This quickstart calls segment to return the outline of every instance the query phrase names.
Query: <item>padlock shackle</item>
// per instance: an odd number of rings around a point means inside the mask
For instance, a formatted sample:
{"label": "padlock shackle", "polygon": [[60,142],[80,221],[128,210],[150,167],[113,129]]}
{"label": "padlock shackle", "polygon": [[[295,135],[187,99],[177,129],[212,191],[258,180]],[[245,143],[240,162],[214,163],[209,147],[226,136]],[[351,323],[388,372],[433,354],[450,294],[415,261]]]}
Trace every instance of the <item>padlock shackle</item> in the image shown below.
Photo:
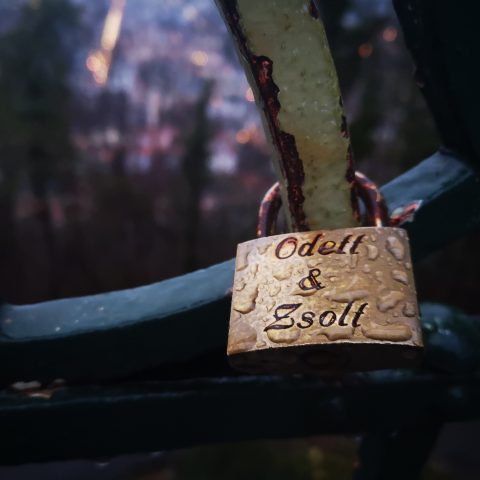
{"label": "padlock shackle", "polygon": [[262,237],[275,235],[276,231],[278,212],[281,210],[282,202],[280,191],[280,186],[279,182],[275,182],[266,193],[263,198],[260,205],[257,223],[257,237],[261,238]]}
{"label": "padlock shackle", "polygon": [[385,200],[378,186],[370,179],[365,175],[360,172],[356,171],[355,174],[354,193],[360,198],[364,205],[367,213],[367,219],[370,226],[382,227],[385,226],[390,226],[390,220]]}
{"label": "padlock shackle", "polygon": [[[366,209],[368,226],[382,227],[391,225],[387,207],[383,196],[376,184],[365,175],[357,171],[355,174],[355,181],[353,191],[362,201]],[[257,228],[257,237],[264,237],[277,234],[276,229],[278,213],[282,205],[282,201],[280,193],[280,186],[277,181],[266,193],[261,202],[258,215]]]}

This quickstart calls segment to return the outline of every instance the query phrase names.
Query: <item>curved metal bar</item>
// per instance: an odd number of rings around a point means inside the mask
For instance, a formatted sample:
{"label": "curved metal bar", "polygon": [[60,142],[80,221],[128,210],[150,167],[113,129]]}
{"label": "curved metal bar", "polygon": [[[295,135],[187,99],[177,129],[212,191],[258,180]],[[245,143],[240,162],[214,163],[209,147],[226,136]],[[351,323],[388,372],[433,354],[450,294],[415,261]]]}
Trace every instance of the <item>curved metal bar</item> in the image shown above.
{"label": "curved metal bar", "polygon": [[421,424],[427,418],[432,421],[440,417],[444,422],[478,418],[480,397],[479,350],[476,346],[480,343],[478,322],[450,307],[431,304],[422,306],[426,344],[426,368],[422,371],[396,370],[347,375],[334,381],[315,377],[299,377],[222,376],[218,378],[192,378],[173,382],[163,381],[96,386],[61,387],[26,391],[0,391],[0,443],[0,463],[19,463],[65,459],[113,456],[125,453],[146,452],[219,442],[302,436],[317,434],[354,434],[378,431],[379,425],[385,430],[397,430]]}

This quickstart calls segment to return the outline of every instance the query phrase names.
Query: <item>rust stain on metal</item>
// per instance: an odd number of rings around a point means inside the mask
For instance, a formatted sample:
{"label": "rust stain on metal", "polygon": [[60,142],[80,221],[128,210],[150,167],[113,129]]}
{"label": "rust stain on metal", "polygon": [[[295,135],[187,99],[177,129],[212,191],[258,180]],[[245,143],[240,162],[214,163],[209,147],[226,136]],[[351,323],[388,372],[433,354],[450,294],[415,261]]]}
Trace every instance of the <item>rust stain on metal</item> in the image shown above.
{"label": "rust stain on metal", "polygon": [[412,202],[404,207],[396,209],[392,212],[390,219],[390,226],[398,226],[404,223],[408,222],[413,221],[414,216],[417,211],[420,207],[422,203],[421,199]]}
{"label": "rust stain on metal", "polygon": [[295,230],[308,230],[305,214],[302,207],[304,200],[302,189],[304,178],[303,164],[299,158],[295,142],[295,137],[281,130],[278,124],[278,114],[281,108],[278,98],[279,88],[274,82],[272,76],[273,64],[271,60],[264,56],[254,56],[247,46],[247,42],[239,23],[239,16],[234,2],[224,2],[223,14],[227,23],[237,39],[240,52],[249,65],[259,93],[262,98],[265,115],[270,132],[279,151],[282,159],[281,165],[282,173],[286,179],[290,213]]}

